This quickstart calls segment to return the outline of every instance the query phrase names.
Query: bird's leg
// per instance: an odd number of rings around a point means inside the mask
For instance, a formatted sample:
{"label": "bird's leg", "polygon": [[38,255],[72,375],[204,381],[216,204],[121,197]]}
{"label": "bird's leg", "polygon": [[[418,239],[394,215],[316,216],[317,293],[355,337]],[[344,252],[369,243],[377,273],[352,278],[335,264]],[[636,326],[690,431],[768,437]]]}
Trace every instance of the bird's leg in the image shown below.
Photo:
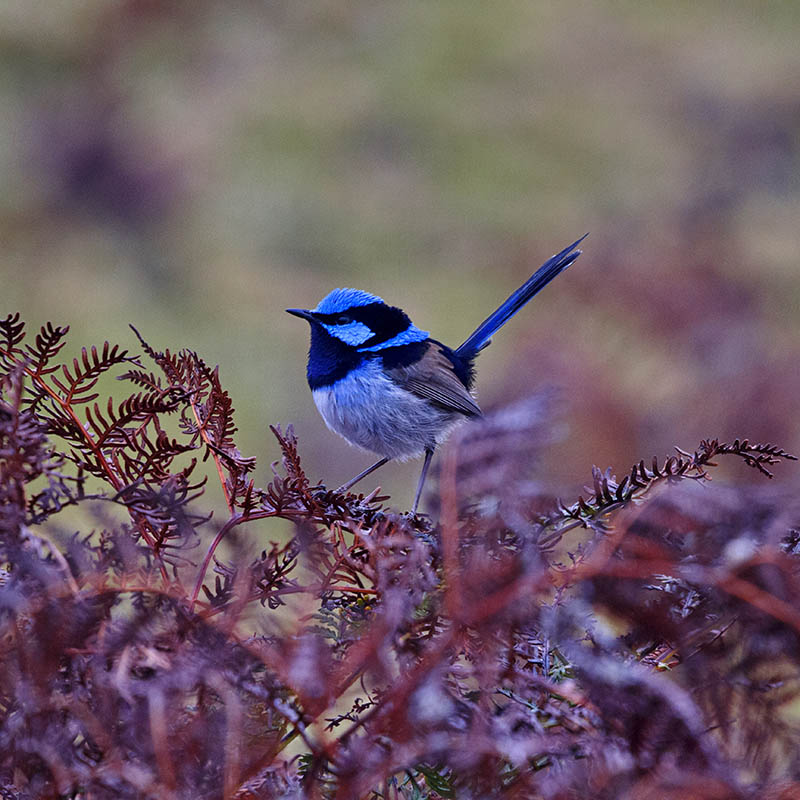
{"label": "bird's leg", "polygon": [[428,470],[434,453],[434,447],[426,447],[424,461],[413,504],[412,514],[416,514],[418,506]]}
{"label": "bird's leg", "polygon": [[389,457],[384,457],[363,471],[341,486],[335,492],[340,493],[347,491],[359,481],[391,460]]}

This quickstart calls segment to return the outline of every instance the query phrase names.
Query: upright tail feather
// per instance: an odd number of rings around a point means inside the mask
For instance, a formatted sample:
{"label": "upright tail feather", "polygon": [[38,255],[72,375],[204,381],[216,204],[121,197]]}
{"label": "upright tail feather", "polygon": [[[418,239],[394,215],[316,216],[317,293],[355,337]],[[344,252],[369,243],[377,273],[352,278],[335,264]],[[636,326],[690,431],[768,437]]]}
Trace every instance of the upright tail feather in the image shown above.
{"label": "upright tail feather", "polygon": [[585,235],[563,250],[549,259],[518,289],[472,333],[456,350],[456,354],[464,358],[471,359],[482,349],[488,345],[492,335],[501,327],[536,294],[561,272],[569,266],[578,258],[582,251],[575,248],[589,235]]}

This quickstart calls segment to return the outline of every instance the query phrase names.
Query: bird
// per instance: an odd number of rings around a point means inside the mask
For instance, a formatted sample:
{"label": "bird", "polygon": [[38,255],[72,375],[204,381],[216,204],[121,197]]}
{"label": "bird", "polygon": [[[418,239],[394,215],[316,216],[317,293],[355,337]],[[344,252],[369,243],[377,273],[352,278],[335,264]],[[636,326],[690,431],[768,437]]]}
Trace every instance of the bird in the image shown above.
{"label": "bird", "polygon": [[576,261],[582,251],[577,248],[588,233],[549,259],[474,330],[457,348],[451,349],[416,326],[402,309],[387,304],[378,296],[365,291],[348,288],[335,288],[312,309],[290,308],[285,311],[308,321],[311,331],[306,377],[316,405],[327,426],[353,445],[379,455],[380,459],[337,489],[340,494],[391,460],[403,461],[425,455],[411,510],[415,515],[435,449],[459,422],[483,415],[472,393],[477,355],[490,344],[491,337],[555,277]]}

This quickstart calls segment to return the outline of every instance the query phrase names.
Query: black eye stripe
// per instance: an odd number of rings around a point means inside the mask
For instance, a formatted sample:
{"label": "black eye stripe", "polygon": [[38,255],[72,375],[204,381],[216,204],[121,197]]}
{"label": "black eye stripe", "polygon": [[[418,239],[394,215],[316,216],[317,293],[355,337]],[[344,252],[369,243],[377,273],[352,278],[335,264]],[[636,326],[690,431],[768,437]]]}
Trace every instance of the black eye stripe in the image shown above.
{"label": "black eye stripe", "polygon": [[354,321],[352,316],[345,314],[333,314],[321,315],[321,313],[318,317],[323,324],[338,325],[344,325],[352,323]]}
{"label": "black eye stripe", "polygon": [[325,324],[331,325],[348,324],[355,321],[360,322],[369,326],[376,320],[380,319],[383,310],[387,309],[387,307],[379,304],[371,304],[367,306],[352,307],[338,312],[324,313],[317,313],[316,316],[319,321]]}
{"label": "black eye stripe", "polygon": [[409,318],[401,309],[380,303],[372,303],[367,305],[351,307],[335,313],[317,313],[316,317],[321,323],[332,326],[344,324],[343,318],[347,318],[348,322],[358,322],[364,324],[374,335],[361,346],[373,345],[390,339],[407,329],[411,323]]}
{"label": "black eye stripe", "polygon": [[348,324],[354,321],[355,319],[354,315],[350,313],[333,313],[327,314],[317,313],[316,316],[318,320],[324,324],[333,325]]}

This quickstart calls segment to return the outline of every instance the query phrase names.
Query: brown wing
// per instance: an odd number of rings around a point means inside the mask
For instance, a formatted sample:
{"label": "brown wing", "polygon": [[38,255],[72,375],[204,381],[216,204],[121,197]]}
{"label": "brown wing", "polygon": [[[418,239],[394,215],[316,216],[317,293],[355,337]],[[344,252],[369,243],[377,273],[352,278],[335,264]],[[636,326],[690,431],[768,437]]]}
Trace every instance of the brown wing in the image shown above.
{"label": "brown wing", "polygon": [[464,385],[455,373],[451,362],[436,343],[432,343],[423,357],[412,365],[386,370],[389,377],[399,385],[416,395],[432,401],[447,410],[461,413],[467,416],[482,416],[481,410]]}

